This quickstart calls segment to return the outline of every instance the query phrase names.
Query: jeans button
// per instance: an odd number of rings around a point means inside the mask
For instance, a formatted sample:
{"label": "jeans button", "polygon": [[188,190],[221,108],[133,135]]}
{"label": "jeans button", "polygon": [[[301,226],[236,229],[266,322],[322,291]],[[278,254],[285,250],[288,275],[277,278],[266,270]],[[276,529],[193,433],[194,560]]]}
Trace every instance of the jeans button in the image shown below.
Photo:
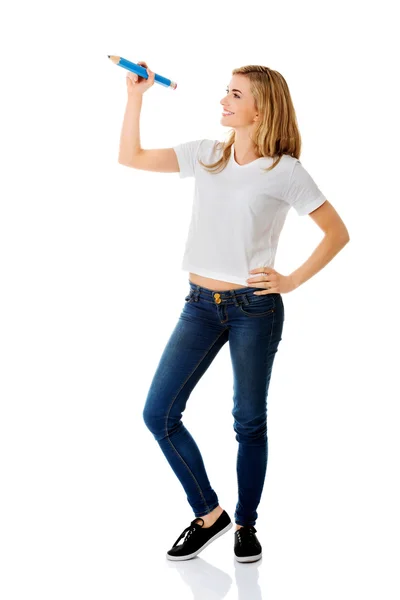
{"label": "jeans button", "polygon": [[219,303],[217,304],[221,303],[220,295],[219,293],[215,293],[214,296],[214,300],[215,298],[216,303]]}

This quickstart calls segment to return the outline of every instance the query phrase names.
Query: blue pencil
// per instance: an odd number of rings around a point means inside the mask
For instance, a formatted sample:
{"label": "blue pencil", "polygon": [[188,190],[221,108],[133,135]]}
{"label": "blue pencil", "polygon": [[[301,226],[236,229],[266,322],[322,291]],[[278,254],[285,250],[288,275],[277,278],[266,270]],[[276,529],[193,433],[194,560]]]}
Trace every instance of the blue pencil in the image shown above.
{"label": "blue pencil", "polygon": [[[146,79],[148,78],[147,72],[145,68],[122,57],[112,55],[108,55],[108,57],[114,64],[132,72],[133,72]],[[178,88],[176,83],[169,79],[155,73],[155,77],[154,81],[162,85],[174,89]]]}

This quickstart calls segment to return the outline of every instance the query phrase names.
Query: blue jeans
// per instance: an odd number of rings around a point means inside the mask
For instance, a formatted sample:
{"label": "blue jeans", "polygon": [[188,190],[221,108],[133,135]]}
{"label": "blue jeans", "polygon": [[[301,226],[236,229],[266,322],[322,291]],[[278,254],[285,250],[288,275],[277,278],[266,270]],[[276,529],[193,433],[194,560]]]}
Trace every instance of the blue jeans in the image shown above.
{"label": "blue jeans", "polygon": [[281,294],[252,295],[261,288],[248,287],[217,292],[194,284],[189,280],[190,289],[178,321],[162,354],[148,393],[143,412],[144,422],[155,438],[171,467],[182,484],[195,517],[205,516],[219,505],[217,494],[211,486],[199,448],[181,419],[191,392],[224,344],[228,341],[233,371],[233,427],[238,443],[237,464],[238,500],[234,516],[235,522],[240,525],[255,525],[266,473],[268,452],[267,429],[267,397],[272,368],[282,333],[284,317],[284,308]]}

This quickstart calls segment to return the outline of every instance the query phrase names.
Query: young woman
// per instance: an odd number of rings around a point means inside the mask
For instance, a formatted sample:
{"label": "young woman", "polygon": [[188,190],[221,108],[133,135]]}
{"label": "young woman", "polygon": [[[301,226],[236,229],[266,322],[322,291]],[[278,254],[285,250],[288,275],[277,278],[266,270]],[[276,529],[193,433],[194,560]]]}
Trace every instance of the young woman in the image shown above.
{"label": "young woman", "polygon": [[[251,562],[261,558],[261,545],[256,535],[255,525],[266,473],[268,451],[267,430],[267,398],[273,363],[281,339],[284,319],[284,307],[281,294],[292,291],[324,267],[350,239],[342,220],[300,162],[301,139],[288,86],[281,74],[264,66],[253,65],[234,69],[223,100],[222,124],[232,129],[226,142],[204,139],[186,142],[167,149],[145,150],[140,145],[139,122],[143,93],[154,84],[154,75],[145,62],[139,62],[148,70],[148,80],[130,72],[127,76],[128,100],[121,136],[119,162],[132,168],[162,172],[179,172],[181,178],[194,177],[196,182],[192,216],[182,267],[189,272],[189,293],[179,319],[163,352],[149,390],[142,416],[182,485],[195,517],[166,554],[169,560],[189,560],[232,527],[231,519],[221,506],[208,478],[198,446],[181,419],[191,392],[224,344],[228,342],[234,376],[233,425],[238,443],[237,465],[238,499],[235,512],[234,554],[239,562]],[[289,276],[282,275],[273,268],[279,238],[287,213],[293,206],[299,215],[309,215],[324,232],[325,237],[308,260]]]}

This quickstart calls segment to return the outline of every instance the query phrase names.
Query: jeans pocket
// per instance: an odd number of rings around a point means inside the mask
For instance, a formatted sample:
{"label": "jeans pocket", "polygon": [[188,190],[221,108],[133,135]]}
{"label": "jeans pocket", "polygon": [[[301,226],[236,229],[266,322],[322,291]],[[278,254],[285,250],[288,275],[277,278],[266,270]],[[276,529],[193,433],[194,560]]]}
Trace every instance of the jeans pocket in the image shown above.
{"label": "jeans pocket", "polygon": [[254,296],[248,297],[250,303],[246,304],[242,303],[240,305],[240,309],[242,313],[249,317],[262,317],[267,316],[275,312],[275,299],[272,294],[263,294],[265,295]]}

